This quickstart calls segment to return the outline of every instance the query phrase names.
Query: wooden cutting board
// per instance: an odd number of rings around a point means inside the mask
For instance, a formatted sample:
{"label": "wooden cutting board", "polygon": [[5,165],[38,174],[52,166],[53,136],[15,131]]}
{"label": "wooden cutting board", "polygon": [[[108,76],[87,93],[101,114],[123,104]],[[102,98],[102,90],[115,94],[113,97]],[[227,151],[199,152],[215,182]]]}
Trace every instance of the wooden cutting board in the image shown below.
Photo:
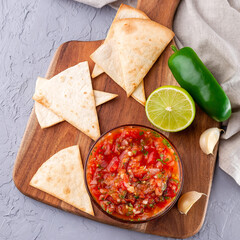
{"label": "wooden cutting board", "polygon": [[[121,223],[114,220],[105,215],[94,205],[95,216],[93,217],[67,204],[48,194],[29,186],[29,182],[41,164],[58,151],[72,145],[78,144],[80,148],[82,157],[84,164],[88,152],[93,142],[91,139],[66,122],[63,122],[47,129],[42,130],[39,125],[33,109],[29,119],[23,139],[16,160],[13,174],[13,178],[17,188],[24,194],[37,200],[72,213],[89,218],[93,220],[132,230],[169,237],[182,238],[186,238],[193,235],[199,231],[203,223],[205,217],[212,181],[217,150],[215,149],[214,155],[207,156],[201,152],[199,145],[199,137],[204,130],[210,127],[219,126],[219,124],[210,118],[197,107],[196,117],[192,125],[185,130],[178,133],[164,133],[174,144],[177,148],[182,158],[184,170],[184,182],[183,193],[192,190],[206,193],[208,197],[202,197],[194,206],[186,216],[181,215],[175,205],[165,216],[147,223],[139,224],[131,224]],[[119,125],[132,123],[136,124],[140,124],[153,127],[147,119],[145,114],[144,107],[131,98],[127,98],[125,92],[110,79],[105,73],[97,78],[92,80],[94,89],[108,92],[117,93],[119,97],[97,108],[100,125],[101,133]],[[73,41],[62,44],[56,52],[50,65],[46,78],[50,78],[69,67],[86,60],[89,62],[91,72],[94,65],[89,56],[103,41],[87,42],[83,42]],[[144,1],[139,1],[138,8],[142,10],[153,20],[171,28],[175,12],[180,0],[146,0]],[[167,65],[168,59],[172,52],[169,45],[164,52],[144,79],[146,92],[146,97],[156,88],[163,85],[177,85]]]}

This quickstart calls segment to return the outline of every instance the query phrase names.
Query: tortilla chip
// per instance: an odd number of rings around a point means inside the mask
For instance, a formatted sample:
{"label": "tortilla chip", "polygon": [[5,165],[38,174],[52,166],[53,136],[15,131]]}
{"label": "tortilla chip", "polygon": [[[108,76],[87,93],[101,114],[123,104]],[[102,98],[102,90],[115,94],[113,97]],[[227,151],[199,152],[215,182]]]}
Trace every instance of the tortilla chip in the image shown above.
{"label": "tortilla chip", "polygon": [[146,99],[144,87],[144,81],[142,81],[132,94],[131,97],[132,97],[137,101],[144,106],[145,106],[146,102]]}
{"label": "tortilla chip", "polygon": [[99,65],[95,64],[95,65],[92,72],[91,77],[94,78],[102,74],[103,72],[104,74],[104,71]]}
{"label": "tortilla chip", "polygon": [[96,105],[97,106],[101,105],[117,97],[119,95],[115,94],[114,94],[106,92],[95,90],[93,90],[95,99]]}
{"label": "tortilla chip", "polygon": [[[35,113],[41,128],[46,128],[54,125],[60,122],[64,121],[64,119],[53,112],[52,111],[41,104],[37,102],[35,102]],[[36,91],[46,82],[44,81],[48,81],[48,79],[38,77],[36,83],[35,91]]]}
{"label": "tortilla chip", "polygon": [[63,149],[55,154],[45,162],[44,162],[30,181],[30,185],[55,197],[60,199],[65,202],[89,214],[94,215],[93,209],[84,182],[84,173],[80,153],[78,145]]}
{"label": "tortilla chip", "polygon": [[144,12],[140,10],[125,4],[121,4],[118,10],[114,19],[114,21],[119,19],[132,18],[149,19],[149,18]]}
{"label": "tortilla chip", "polygon": [[65,120],[61,117],[57,115],[49,109],[44,106],[41,104],[37,102],[35,102],[35,113],[40,126],[43,130],[43,128],[47,128],[51,126],[55,125]]}
{"label": "tortilla chip", "polygon": [[[112,78],[117,84],[125,90],[125,86],[121,67],[119,67],[119,61],[118,50],[115,42],[113,38],[106,43],[103,44],[90,56],[95,63],[101,65],[101,67],[105,70],[106,74]],[[145,105],[146,101],[144,86],[143,82],[141,82],[137,88],[136,91],[133,92],[132,97],[137,101],[143,105]]]}
{"label": "tortilla chip", "polygon": [[[149,19],[147,15],[143,12],[130,6],[123,4],[121,4],[119,8],[113,21],[113,23],[117,20],[121,19],[130,18],[136,18],[145,19]],[[104,71],[100,66],[96,64],[93,69],[92,74],[92,78],[94,78],[98,76],[104,72]],[[113,35],[113,30],[111,26],[106,37],[105,42],[106,42],[110,39],[111,39]]]}
{"label": "tortilla chip", "polygon": [[[57,115],[49,109],[37,102],[35,102],[35,112],[39,123],[41,127],[42,128],[46,128],[54,125],[63,121],[65,120],[61,117]],[[118,96],[117,94],[113,94],[111,93],[94,90],[93,91],[95,99],[96,106],[98,106],[113,99]],[[46,81],[48,81],[48,79],[47,79],[39,77],[38,78],[36,82],[36,90]]]}
{"label": "tortilla chip", "polygon": [[[112,78],[117,84],[125,90],[125,86],[121,67],[119,67],[119,60],[118,51],[114,39],[112,39],[105,43],[103,44],[90,56],[95,63],[101,65],[101,67],[105,70],[106,74]],[[144,86],[143,82],[141,82],[137,88],[132,94],[132,97],[137,101],[143,105],[145,105],[146,101]]]}
{"label": "tortilla chip", "polygon": [[[124,82],[122,78],[122,73],[121,76],[117,76],[120,70],[119,69],[119,58],[118,53],[111,53],[105,65],[105,58],[104,60],[102,56],[102,60],[100,61],[104,66],[104,68],[97,64],[95,64],[92,74],[93,78],[98,76],[104,72],[103,68],[104,69],[107,69],[107,72],[105,71],[116,83],[124,89],[125,89]],[[147,15],[143,12],[139,10],[124,4],[121,4],[113,21],[113,23],[117,20],[127,18],[132,18],[149,19]],[[145,93],[144,88],[144,83],[141,83],[138,87],[137,91],[132,93],[132,97],[137,101],[143,105],[145,105],[146,101]],[[113,30],[112,25],[110,28],[107,36],[104,43],[105,43],[112,39],[113,35]],[[94,54],[95,56],[99,54],[104,53],[104,50],[100,50],[98,54]],[[105,50],[108,51],[114,51],[114,46],[109,48],[111,49],[112,47],[112,50]],[[106,49],[110,47],[109,46],[105,47],[102,47]],[[106,55],[102,55],[104,56],[108,55],[107,53]],[[111,64],[110,66],[107,64]]]}
{"label": "tortilla chip", "polygon": [[124,89],[125,89],[124,81],[122,77],[122,71],[120,66],[119,68],[119,56],[117,47],[115,42],[114,39],[112,39],[107,41],[107,42],[103,44],[90,56],[92,60],[102,68],[118,85]]}
{"label": "tortilla chip", "polygon": [[56,114],[64,119],[94,140],[96,140],[100,135],[99,125],[98,120],[92,86],[91,79],[89,71],[88,62],[86,61],[69,68],[55,76],[49,81],[47,81],[36,90],[34,94],[33,99],[51,110]]}
{"label": "tortilla chip", "polygon": [[130,96],[132,93],[138,86],[142,80],[151,68],[160,55],[174,36],[174,33],[169,29],[153,21],[149,20],[132,18],[133,19],[124,19],[116,21],[112,24],[113,29],[114,33],[114,38],[117,44],[122,70],[125,88],[128,96]]}

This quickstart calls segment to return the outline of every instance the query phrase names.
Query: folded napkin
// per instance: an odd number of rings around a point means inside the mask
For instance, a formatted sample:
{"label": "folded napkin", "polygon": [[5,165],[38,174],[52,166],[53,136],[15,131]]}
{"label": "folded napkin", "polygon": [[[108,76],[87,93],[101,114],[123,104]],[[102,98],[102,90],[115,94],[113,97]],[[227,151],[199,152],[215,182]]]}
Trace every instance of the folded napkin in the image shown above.
{"label": "folded napkin", "polygon": [[123,3],[131,6],[136,7],[137,3],[137,0],[114,0],[116,1],[112,0],[74,0],[97,8],[100,8],[108,4],[112,7],[116,9]]}
{"label": "folded napkin", "polygon": [[234,178],[236,182],[240,185],[240,63],[240,46],[239,42],[240,36],[240,0],[182,0],[174,20],[174,31],[176,35],[176,42],[178,47],[189,46],[193,48],[197,53],[208,68],[213,74],[224,90],[230,99],[233,113],[228,122],[223,123],[224,126],[228,125],[225,132],[221,137],[219,149],[219,166],[226,172]]}
{"label": "folded napkin", "polygon": [[[231,101],[233,113],[229,121],[224,123],[227,128],[221,139],[219,149],[219,166],[236,180],[240,186],[240,64],[240,46],[239,42],[240,36],[240,0],[182,0],[175,16],[173,29],[176,35],[175,39],[178,47],[189,46],[193,48],[221,85]],[[121,3],[125,3],[129,5],[136,6],[137,0],[122,0],[118,1],[108,0],[76,0],[95,7],[101,7],[112,2],[111,6],[115,8]]]}

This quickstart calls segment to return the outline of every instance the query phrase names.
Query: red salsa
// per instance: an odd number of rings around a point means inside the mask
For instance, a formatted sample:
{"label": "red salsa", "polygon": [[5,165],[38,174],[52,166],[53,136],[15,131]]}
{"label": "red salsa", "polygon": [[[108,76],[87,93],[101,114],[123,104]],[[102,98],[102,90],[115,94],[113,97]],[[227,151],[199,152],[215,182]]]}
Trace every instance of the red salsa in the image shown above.
{"label": "red salsa", "polygon": [[146,220],[162,212],[173,202],[181,187],[181,172],[178,154],[170,143],[161,135],[151,129],[138,126],[127,126],[113,130],[105,135],[96,143],[89,156],[86,173],[87,184],[90,192],[97,203],[108,213],[120,219],[131,221],[141,221]]}

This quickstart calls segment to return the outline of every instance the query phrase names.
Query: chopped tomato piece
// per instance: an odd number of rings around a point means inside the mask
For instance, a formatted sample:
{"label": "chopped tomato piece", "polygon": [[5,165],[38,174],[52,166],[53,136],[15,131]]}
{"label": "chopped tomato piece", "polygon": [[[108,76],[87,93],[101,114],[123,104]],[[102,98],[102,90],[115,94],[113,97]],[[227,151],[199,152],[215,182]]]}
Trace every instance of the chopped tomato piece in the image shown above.
{"label": "chopped tomato piece", "polygon": [[107,170],[111,172],[115,172],[117,170],[119,163],[119,159],[116,157],[114,157],[108,165],[107,168]]}

